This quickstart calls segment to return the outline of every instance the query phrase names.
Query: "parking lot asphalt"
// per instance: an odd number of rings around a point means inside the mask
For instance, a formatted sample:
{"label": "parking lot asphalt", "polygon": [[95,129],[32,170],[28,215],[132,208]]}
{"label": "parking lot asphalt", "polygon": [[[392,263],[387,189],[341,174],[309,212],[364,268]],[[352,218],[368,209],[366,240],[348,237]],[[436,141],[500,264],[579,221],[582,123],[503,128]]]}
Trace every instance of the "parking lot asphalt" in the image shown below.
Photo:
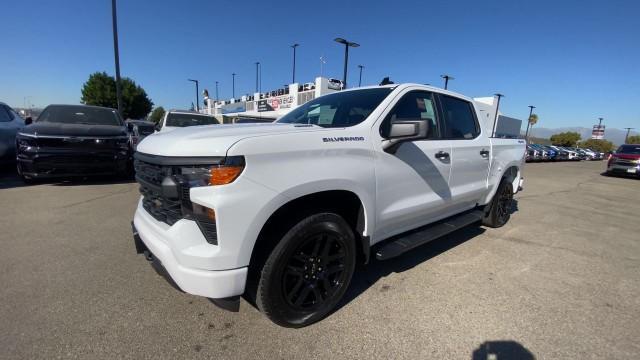
{"label": "parking lot asphalt", "polygon": [[510,358],[587,359],[640,359],[640,180],[602,176],[605,162],[526,164],[525,191],[516,196],[517,203],[510,222],[500,230],[471,226],[392,260],[373,263],[359,270],[341,307],[326,319],[305,329],[278,328],[243,300],[239,314],[222,311],[206,299],[178,292],[152,269],[143,257],[135,254],[129,226],[138,197],[136,183],[95,180],[25,186],[6,168],[0,176],[0,359],[73,358],[133,358],[300,359],[328,358],[485,359],[488,353],[499,353],[498,359]]}

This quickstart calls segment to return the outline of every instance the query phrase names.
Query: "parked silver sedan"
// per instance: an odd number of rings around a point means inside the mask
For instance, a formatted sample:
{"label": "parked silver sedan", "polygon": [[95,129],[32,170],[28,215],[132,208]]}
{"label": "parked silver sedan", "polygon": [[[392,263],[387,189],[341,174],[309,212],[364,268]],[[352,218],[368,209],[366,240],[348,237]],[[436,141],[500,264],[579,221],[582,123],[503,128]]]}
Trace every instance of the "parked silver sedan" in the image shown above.
{"label": "parked silver sedan", "polygon": [[16,133],[25,126],[24,120],[10,107],[7,104],[0,102],[0,164],[10,163],[14,163],[16,159],[15,154],[15,145]]}

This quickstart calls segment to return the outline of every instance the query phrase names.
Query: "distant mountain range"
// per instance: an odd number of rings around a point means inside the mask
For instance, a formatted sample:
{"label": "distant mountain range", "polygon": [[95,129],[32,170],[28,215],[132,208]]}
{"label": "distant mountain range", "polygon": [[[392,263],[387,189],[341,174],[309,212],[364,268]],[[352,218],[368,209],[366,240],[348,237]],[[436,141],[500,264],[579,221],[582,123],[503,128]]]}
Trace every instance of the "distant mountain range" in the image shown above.
{"label": "distant mountain range", "polygon": [[[583,140],[590,139],[592,130],[591,128],[579,127],[553,128],[538,128],[534,126],[530,132],[534,137],[548,139],[552,135],[563,132],[576,132],[580,134]],[[614,143],[616,146],[624,143],[626,135],[626,130],[613,128],[606,128],[604,138]],[[631,131],[629,135],[638,135],[638,132]]]}

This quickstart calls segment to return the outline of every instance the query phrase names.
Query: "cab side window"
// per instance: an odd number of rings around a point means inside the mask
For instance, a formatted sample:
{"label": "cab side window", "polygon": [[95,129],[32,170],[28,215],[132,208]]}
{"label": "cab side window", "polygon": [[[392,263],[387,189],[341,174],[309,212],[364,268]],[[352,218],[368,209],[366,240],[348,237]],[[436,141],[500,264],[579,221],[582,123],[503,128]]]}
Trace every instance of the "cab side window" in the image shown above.
{"label": "cab side window", "polygon": [[445,127],[446,128],[445,135],[446,139],[471,139],[476,138],[479,134],[479,127],[475,118],[472,105],[468,101],[445,95],[440,96],[441,101]]}
{"label": "cab side window", "polygon": [[391,123],[395,121],[408,120],[414,120],[421,119],[426,120],[429,124],[427,139],[434,139],[439,137],[439,132],[433,95],[432,93],[423,91],[413,91],[404,95],[398,102],[382,123],[380,127],[380,133],[383,138],[388,137],[390,129]]}
{"label": "cab side window", "polygon": [[8,122],[12,121],[13,117],[8,111],[8,110],[5,106],[1,105],[0,106],[0,122]]}

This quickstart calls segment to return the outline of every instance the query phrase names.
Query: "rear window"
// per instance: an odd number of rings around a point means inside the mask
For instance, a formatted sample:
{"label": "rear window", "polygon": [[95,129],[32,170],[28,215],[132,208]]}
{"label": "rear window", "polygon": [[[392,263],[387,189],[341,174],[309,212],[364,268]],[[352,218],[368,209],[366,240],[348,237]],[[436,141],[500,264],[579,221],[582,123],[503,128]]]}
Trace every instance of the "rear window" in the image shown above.
{"label": "rear window", "polygon": [[205,125],[220,124],[214,117],[202,115],[195,114],[181,113],[169,113],[165,125],[165,126],[176,127],[185,127],[194,126]]}
{"label": "rear window", "polygon": [[629,154],[640,154],[640,145],[621,145],[616,152],[618,153]]}
{"label": "rear window", "polygon": [[123,125],[116,111],[117,110],[97,107],[71,106],[49,106],[41,113],[36,122],[44,122],[66,124],[104,125],[118,126]]}

